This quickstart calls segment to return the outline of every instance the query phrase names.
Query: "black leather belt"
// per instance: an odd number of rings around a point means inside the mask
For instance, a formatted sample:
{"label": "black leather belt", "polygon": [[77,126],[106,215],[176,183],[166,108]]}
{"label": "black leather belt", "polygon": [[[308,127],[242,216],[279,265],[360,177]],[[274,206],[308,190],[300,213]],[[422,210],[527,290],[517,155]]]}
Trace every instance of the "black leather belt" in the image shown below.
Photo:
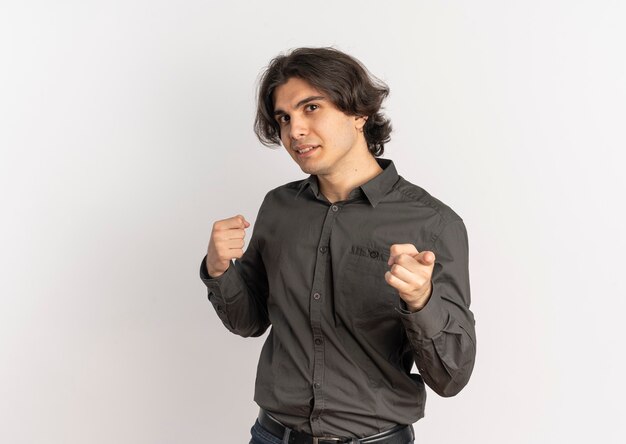
{"label": "black leather belt", "polygon": [[271,434],[281,439],[285,436],[286,430],[289,433],[288,444],[340,444],[344,443],[373,444],[407,444],[414,439],[413,427],[409,425],[400,425],[386,431],[377,434],[362,438],[328,437],[316,437],[309,434],[291,429],[285,426],[269,414],[265,410],[261,409],[258,418],[259,424]]}

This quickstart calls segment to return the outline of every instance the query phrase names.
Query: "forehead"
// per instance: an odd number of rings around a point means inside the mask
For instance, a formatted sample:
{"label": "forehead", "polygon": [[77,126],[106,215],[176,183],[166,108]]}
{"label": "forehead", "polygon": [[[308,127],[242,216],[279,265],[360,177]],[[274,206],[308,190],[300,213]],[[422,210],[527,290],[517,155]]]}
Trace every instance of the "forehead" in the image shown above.
{"label": "forehead", "polygon": [[285,83],[277,87],[273,92],[274,109],[283,109],[281,110],[293,109],[298,102],[299,101],[307,97],[314,96],[327,96],[325,94],[314,87],[307,81],[297,77],[292,77]]}

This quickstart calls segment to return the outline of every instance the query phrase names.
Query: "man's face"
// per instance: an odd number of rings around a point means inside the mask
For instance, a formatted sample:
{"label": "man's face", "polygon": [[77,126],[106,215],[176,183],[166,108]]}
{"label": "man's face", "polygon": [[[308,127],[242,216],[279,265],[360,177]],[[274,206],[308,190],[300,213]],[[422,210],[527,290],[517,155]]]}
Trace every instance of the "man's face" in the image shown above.
{"label": "man's face", "polygon": [[[357,144],[364,145],[364,138],[360,130],[366,121],[363,117],[349,116],[338,109],[325,94],[316,89],[306,81],[293,76],[284,84],[274,90],[275,116],[279,126],[282,144],[304,172],[310,174],[330,174],[357,157],[368,154],[366,146],[353,149]],[[300,153],[297,150],[303,150],[313,148],[310,152]]]}

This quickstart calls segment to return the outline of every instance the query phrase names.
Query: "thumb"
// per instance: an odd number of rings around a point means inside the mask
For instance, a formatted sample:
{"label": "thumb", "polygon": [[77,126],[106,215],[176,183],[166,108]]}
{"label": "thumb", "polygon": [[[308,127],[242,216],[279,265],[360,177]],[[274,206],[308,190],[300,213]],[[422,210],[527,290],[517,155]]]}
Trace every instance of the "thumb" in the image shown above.
{"label": "thumb", "polygon": [[243,215],[240,214],[238,215],[241,221],[244,225],[245,228],[248,228],[250,225],[251,224],[247,221]]}
{"label": "thumb", "polygon": [[429,266],[434,264],[436,258],[434,253],[431,251],[423,251],[416,255],[415,258],[416,260],[424,265],[425,265]]}

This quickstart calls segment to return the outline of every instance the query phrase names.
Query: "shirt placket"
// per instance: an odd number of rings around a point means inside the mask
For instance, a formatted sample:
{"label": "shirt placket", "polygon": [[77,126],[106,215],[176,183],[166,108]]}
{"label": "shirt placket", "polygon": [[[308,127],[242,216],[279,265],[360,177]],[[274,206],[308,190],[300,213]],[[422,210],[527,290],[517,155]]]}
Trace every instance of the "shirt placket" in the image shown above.
{"label": "shirt placket", "polygon": [[310,423],[313,435],[320,436],[324,434],[322,430],[322,415],[324,407],[325,338],[322,331],[322,311],[324,304],[330,300],[330,295],[326,293],[326,284],[328,268],[327,261],[329,250],[329,240],[333,225],[340,210],[340,205],[332,204],[328,208],[317,249],[313,284],[310,299],[310,321],[313,337],[314,360],[313,365],[313,404],[310,419]]}

